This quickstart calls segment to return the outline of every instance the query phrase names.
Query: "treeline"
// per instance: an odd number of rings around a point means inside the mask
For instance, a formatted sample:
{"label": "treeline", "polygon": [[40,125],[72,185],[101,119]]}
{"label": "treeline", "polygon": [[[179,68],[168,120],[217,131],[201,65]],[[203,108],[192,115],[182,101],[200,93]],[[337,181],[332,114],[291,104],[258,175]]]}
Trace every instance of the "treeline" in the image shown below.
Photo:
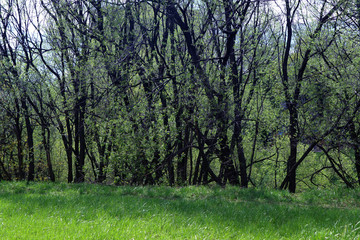
{"label": "treeline", "polygon": [[297,184],[302,188],[343,184],[350,188],[360,184],[360,67],[360,1],[339,0],[327,1],[284,0],[280,1],[256,0],[184,0],[179,1],[169,0],[1,0],[0,9],[0,178],[4,180],[43,180],[77,182],[89,181],[103,183],[144,185],[165,184],[172,186],[207,184],[275,187],[295,192]]}

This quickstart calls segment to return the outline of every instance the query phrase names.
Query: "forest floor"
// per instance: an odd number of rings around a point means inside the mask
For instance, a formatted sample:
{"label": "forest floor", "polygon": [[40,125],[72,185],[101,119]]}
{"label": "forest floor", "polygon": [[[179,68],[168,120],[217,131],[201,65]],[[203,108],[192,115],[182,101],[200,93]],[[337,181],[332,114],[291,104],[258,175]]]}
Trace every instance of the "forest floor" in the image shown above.
{"label": "forest floor", "polygon": [[293,194],[276,190],[243,189],[228,187],[224,189],[217,187],[185,187],[181,188],[159,187],[118,187],[87,184],[43,183],[9,182],[0,182],[0,239],[143,239],[333,239],[360,239],[360,189],[353,190],[347,189],[309,190],[301,193]]}

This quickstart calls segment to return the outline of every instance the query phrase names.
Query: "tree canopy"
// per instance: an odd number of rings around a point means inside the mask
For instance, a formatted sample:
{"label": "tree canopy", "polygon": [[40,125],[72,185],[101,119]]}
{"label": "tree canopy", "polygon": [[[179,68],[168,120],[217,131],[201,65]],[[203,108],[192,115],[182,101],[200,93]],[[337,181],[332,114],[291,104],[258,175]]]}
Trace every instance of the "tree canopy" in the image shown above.
{"label": "tree canopy", "polygon": [[0,0],[0,180],[41,180],[142,185],[164,184],[174,186],[207,184],[274,187],[295,192],[297,188],[328,187],[339,183],[351,188],[360,185],[360,67],[360,1],[338,0],[327,1],[289,0],[274,1],[268,0],[180,0],[143,1],[139,0]]}

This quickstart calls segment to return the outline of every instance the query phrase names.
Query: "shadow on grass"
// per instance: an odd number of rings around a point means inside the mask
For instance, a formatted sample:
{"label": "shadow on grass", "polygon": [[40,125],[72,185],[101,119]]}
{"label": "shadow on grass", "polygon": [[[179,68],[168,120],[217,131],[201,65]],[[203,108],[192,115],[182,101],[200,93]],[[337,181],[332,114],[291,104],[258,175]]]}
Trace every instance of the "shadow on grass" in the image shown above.
{"label": "shadow on grass", "polygon": [[356,225],[359,220],[360,208],[347,209],[307,205],[292,203],[291,197],[284,193],[266,193],[256,190],[232,191],[218,188],[199,188],[193,187],[173,189],[164,187],[117,187],[82,184],[78,185],[58,184],[33,184],[27,185],[23,183],[9,185],[1,183],[0,201],[3,205],[0,211],[4,219],[17,214],[44,218],[53,217],[68,221],[96,221],[100,219],[111,219],[118,222],[130,219],[145,224],[152,224],[156,226],[160,224],[166,224],[174,228],[187,228],[193,226],[197,228],[209,228],[213,231],[220,233],[226,230],[238,234],[246,232],[254,236],[261,236],[270,234],[282,237],[303,236],[319,231],[339,233],[350,226],[353,236],[360,236]]}

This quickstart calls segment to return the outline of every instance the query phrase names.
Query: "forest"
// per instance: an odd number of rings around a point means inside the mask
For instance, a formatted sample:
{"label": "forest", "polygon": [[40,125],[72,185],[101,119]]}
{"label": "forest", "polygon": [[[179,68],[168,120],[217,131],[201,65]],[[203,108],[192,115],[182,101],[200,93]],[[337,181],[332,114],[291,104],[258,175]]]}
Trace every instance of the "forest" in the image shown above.
{"label": "forest", "polygon": [[87,182],[120,185],[165,185],[170,186],[209,185],[276,188],[292,192],[312,188],[330,188],[334,186],[359,187],[360,181],[360,0],[135,0],[0,0],[0,180],[53,181],[76,183]]}

